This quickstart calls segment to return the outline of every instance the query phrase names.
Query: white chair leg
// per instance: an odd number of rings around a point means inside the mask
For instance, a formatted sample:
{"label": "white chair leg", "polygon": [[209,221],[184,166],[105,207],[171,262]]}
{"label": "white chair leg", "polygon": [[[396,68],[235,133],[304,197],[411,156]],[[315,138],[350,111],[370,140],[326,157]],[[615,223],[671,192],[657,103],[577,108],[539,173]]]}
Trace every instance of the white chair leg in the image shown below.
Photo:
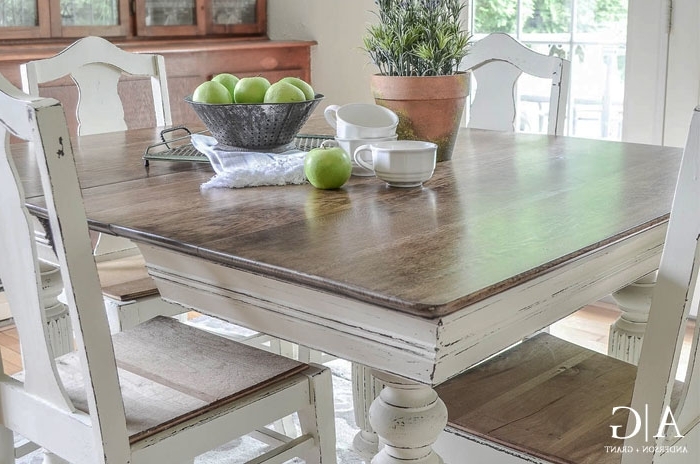
{"label": "white chair leg", "polygon": [[272,429],[277,432],[286,436],[294,438],[298,436],[298,432],[293,416],[290,415],[276,421],[272,425]]}
{"label": "white chair leg", "polygon": [[69,462],[61,458],[54,454],[44,450],[43,464],[70,464]]}
{"label": "white chair leg", "polygon": [[12,431],[4,426],[0,426],[0,464],[14,464],[15,460],[14,439],[14,435]]}
{"label": "white chair leg", "polygon": [[335,418],[333,403],[332,382],[330,370],[312,365],[306,372],[310,382],[311,404],[306,408],[298,412],[302,435],[309,434],[313,435],[319,445],[319,451],[315,451],[310,455],[304,457],[306,464],[336,464],[336,451]]}

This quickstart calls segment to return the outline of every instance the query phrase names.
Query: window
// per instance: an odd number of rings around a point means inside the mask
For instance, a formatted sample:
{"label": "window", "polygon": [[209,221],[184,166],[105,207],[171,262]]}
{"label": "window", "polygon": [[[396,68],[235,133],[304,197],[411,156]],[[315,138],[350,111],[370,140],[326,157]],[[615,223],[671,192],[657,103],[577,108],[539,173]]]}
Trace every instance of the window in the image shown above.
{"label": "window", "polygon": [[[491,32],[507,32],[524,44],[541,53],[560,56],[570,60],[572,64],[567,120],[567,134],[575,136],[619,140],[621,136],[624,87],[626,38],[627,28],[627,0],[472,0],[472,29],[475,41]],[[547,121],[549,86],[545,80],[524,76],[519,80],[516,92],[518,100],[516,130],[545,133]]]}

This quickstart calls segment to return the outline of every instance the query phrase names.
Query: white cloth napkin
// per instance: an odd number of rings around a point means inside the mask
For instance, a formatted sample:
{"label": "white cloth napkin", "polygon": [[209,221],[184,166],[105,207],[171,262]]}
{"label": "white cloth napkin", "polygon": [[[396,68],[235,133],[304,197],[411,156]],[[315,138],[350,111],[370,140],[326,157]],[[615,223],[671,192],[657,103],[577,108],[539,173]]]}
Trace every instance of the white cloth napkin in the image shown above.
{"label": "white cloth napkin", "polygon": [[200,134],[192,134],[191,140],[194,147],[208,158],[216,174],[212,179],[201,185],[201,189],[220,188],[236,188],[269,185],[302,184],[306,182],[303,165],[306,152],[299,150],[292,144],[278,149],[272,150],[268,153],[247,151],[218,144],[213,137]]}

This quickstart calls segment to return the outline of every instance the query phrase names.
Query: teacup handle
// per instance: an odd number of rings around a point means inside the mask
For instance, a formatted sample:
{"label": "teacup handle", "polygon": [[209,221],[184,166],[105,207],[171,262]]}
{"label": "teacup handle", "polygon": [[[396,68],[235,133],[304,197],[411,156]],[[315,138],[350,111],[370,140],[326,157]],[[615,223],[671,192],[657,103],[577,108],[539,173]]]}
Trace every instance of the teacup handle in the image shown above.
{"label": "teacup handle", "polygon": [[356,163],[360,166],[370,171],[374,170],[373,164],[368,162],[360,156],[361,152],[366,151],[371,152],[371,144],[366,144],[358,147],[354,152],[353,157]]}
{"label": "teacup handle", "polygon": [[335,129],[337,129],[337,110],[341,107],[338,105],[329,105],[324,111],[324,116],[329,125]]}

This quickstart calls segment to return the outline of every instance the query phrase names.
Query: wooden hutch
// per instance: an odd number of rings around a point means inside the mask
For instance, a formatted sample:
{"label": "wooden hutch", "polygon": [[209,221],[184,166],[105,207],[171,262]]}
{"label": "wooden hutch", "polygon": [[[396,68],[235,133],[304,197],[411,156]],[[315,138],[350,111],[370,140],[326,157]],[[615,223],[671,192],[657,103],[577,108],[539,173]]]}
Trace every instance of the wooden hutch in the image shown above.
{"label": "wooden hutch", "polygon": [[[295,76],[310,81],[310,49],[314,42],[302,41],[270,41],[266,35],[267,21],[266,0],[4,0],[0,5],[0,72],[17,86],[21,86],[19,65],[25,62],[55,55],[79,37],[96,35],[107,38],[127,51],[158,53],[165,57],[174,124],[185,124],[199,120],[183,100],[184,96],[192,93],[198,84],[218,73],[229,72],[239,76],[262,75],[273,81],[285,76]],[[119,83],[123,101],[144,102],[135,105],[125,104],[126,119],[130,127],[145,127],[154,124],[153,112],[144,106],[150,104],[150,84],[146,79],[124,78]],[[69,122],[75,130],[74,112],[78,91],[67,77],[42,86],[41,94],[59,99],[64,105]]]}

